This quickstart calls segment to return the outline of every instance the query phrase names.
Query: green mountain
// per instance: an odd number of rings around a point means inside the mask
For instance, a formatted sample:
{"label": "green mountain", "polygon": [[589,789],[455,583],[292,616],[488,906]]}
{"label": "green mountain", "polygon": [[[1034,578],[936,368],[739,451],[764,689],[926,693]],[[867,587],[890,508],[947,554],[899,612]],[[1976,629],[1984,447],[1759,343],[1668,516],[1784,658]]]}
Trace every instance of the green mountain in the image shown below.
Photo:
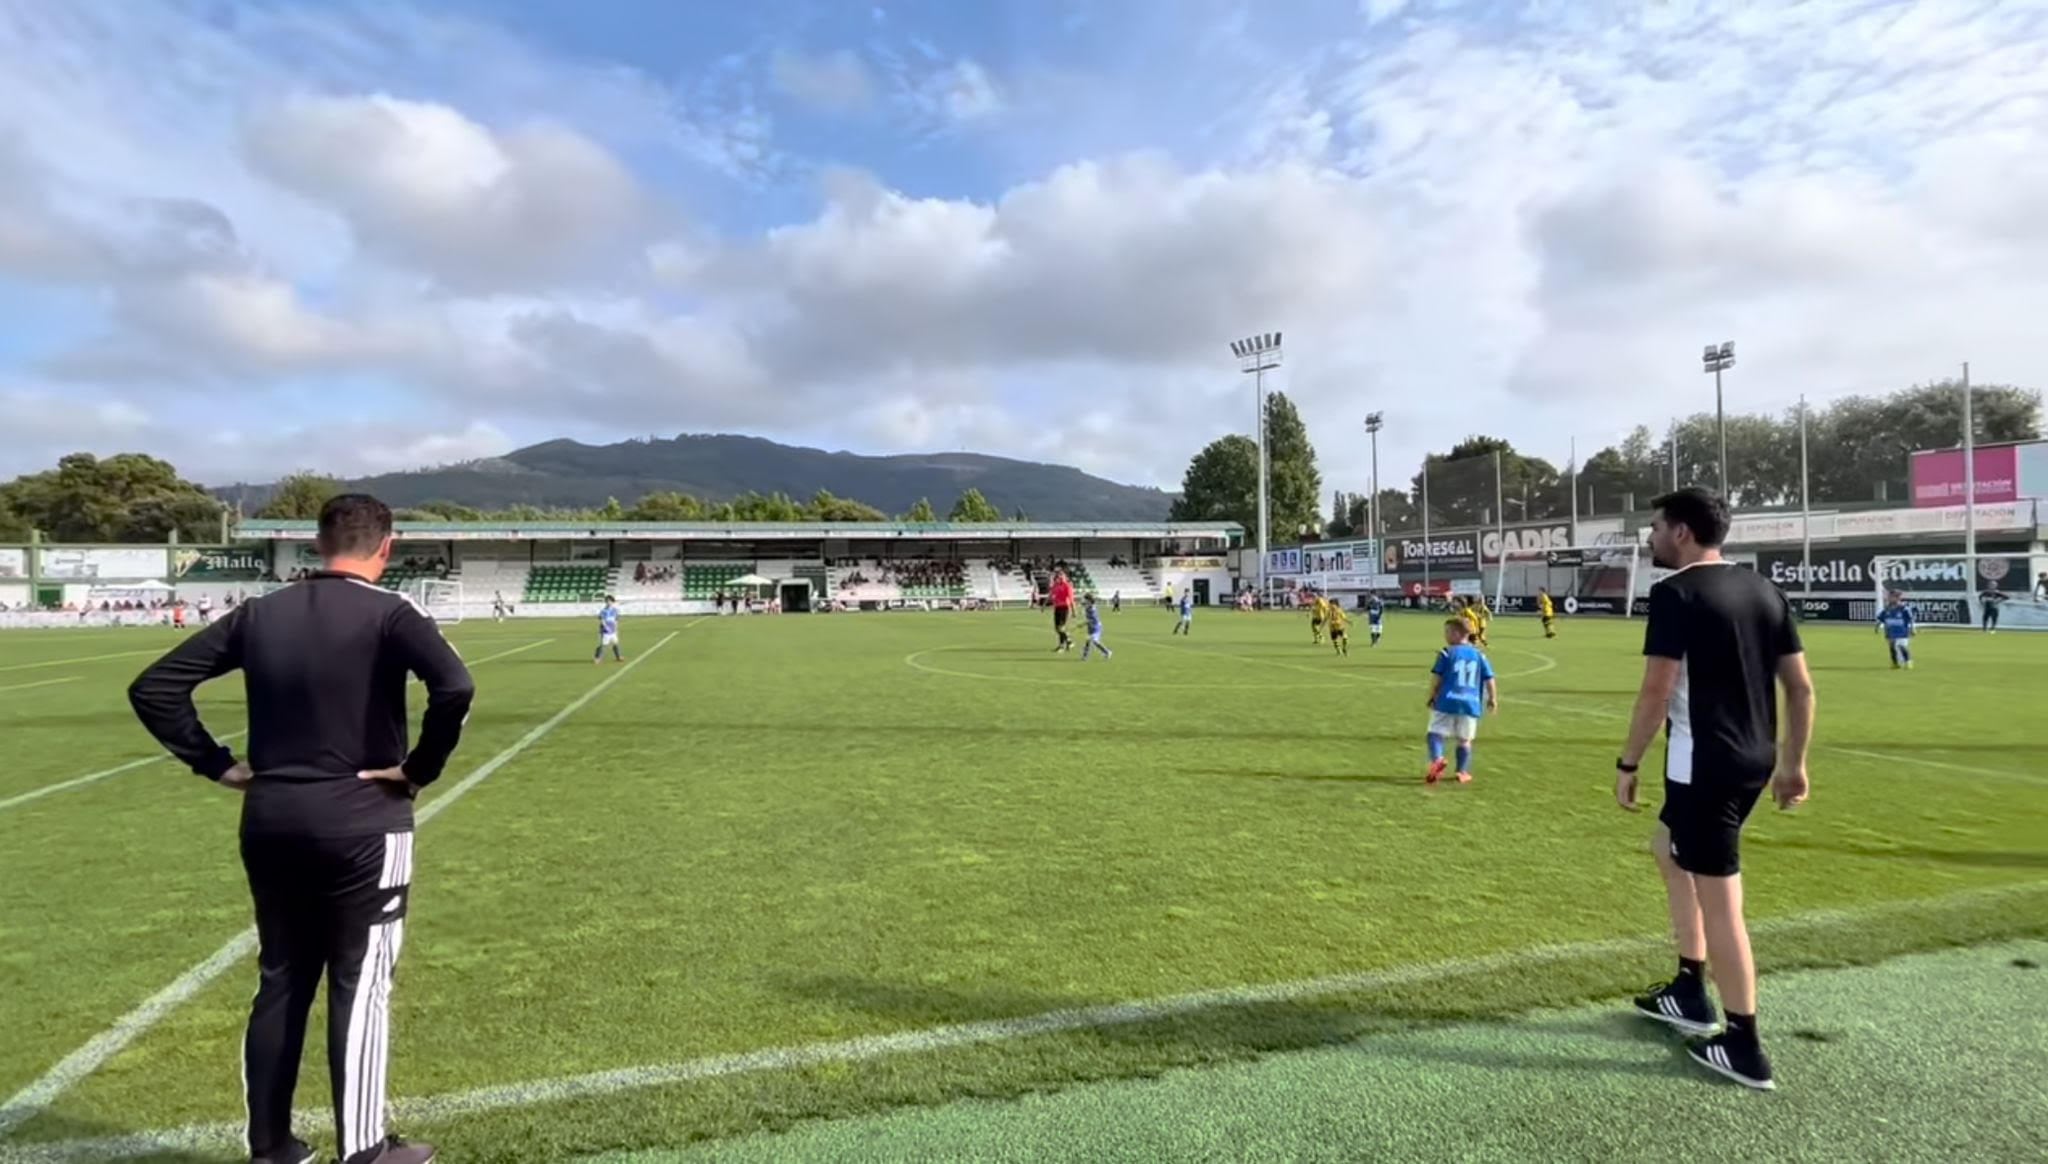
{"label": "green mountain", "polygon": [[[547,507],[595,507],[614,496],[626,504],[649,492],[674,490],[714,502],[747,492],[784,493],[803,500],[821,489],[898,514],[925,497],[942,516],[961,492],[975,487],[1005,515],[1021,510],[1033,520],[1164,521],[1173,497],[1161,490],[1116,483],[1072,468],[969,453],[869,456],[785,445],[746,435],[685,435],[673,439],[634,440],[599,446],[563,439],[541,443],[495,458],[448,467],[383,475],[348,482],[349,487],[371,492],[398,508],[445,501],[487,510],[523,504]],[[238,485],[214,491],[253,508],[267,496],[269,486]]]}

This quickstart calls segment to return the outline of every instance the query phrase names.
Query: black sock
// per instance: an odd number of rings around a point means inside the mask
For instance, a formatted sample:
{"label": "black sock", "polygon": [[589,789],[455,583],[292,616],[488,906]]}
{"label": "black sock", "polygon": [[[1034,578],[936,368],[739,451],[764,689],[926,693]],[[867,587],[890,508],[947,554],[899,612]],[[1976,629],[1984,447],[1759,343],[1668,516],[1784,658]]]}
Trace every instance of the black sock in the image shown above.
{"label": "black sock", "polygon": [[1680,980],[1689,980],[1698,984],[1702,979],[1704,964],[1703,960],[1680,957],[1678,976]]}
{"label": "black sock", "polygon": [[1730,1011],[1725,1014],[1727,1034],[1731,1040],[1744,1045],[1757,1045],[1756,1014],[1740,1014]]}

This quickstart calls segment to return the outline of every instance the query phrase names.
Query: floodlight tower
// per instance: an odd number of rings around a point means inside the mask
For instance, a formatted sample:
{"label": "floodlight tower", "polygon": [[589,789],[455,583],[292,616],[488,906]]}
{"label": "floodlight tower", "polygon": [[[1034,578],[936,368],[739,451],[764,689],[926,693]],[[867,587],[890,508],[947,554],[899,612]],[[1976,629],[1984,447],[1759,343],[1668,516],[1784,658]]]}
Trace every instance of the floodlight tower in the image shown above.
{"label": "floodlight tower", "polygon": [[1256,440],[1258,451],[1258,592],[1263,603],[1266,594],[1269,528],[1269,484],[1270,460],[1266,419],[1266,396],[1263,386],[1263,377],[1266,372],[1280,366],[1282,333],[1263,333],[1233,342],[1230,347],[1240,364],[1240,372],[1254,376],[1257,415]]}
{"label": "floodlight tower", "polygon": [[1722,384],[1722,371],[1735,365],[1734,345],[1731,341],[1725,341],[1718,345],[1705,345],[1702,359],[1703,371],[1714,375],[1716,388],[1716,415],[1719,450],[1718,464],[1719,476],[1719,490],[1724,501],[1729,501],[1729,484]]}
{"label": "floodlight tower", "polygon": [[1373,412],[1365,418],[1365,427],[1370,439],[1371,457],[1370,495],[1368,509],[1368,533],[1373,540],[1376,553],[1384,553],[1379,547],[1380,531],[1379,513],[1380,491],[1377,474],[1377,437],[1383,426],[1383,412]]}

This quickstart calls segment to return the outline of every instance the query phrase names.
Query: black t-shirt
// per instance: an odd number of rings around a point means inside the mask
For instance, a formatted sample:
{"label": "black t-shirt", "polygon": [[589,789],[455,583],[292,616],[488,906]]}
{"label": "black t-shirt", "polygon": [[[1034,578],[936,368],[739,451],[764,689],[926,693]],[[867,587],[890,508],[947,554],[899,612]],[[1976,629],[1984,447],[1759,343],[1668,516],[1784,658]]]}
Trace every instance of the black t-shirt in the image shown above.
{"label": "black t-shirt", "polygon": [[1786,596],[1759,573],[1723,562],[1695,564],[1660,581],[1651,589],[1644,655],[1681,660],[1682,666],[1667,712],[1667,779],[1680,784],[1741,785],[1764,782],[1775,765],[1777,725],[1776,675],[1780,659],[1803,651],[1795,619]]}
{"label": "black t-shirt", "polygon": [[[130,701],[147,730],[196,772],[216,781],[234,764],[234,755],[201,724],[192,695],[201,683],[235,670],[243,671],[248,715],[247,761],[255,776],[243,802],[244,833],[284,833],[318,837],[348,837],[407,830],[413,825],[412,801],[401,785],[357,778],[360,771],[401,765],[412,784],[425,786],[439,777],[458,742],[475,690],[468,670],[429,617],[405,597],[349,575],[322,572],[249,602],[184,642],[135,679]],[[428,692],[418,743],[408,746],[407,675],[419,676]]]}

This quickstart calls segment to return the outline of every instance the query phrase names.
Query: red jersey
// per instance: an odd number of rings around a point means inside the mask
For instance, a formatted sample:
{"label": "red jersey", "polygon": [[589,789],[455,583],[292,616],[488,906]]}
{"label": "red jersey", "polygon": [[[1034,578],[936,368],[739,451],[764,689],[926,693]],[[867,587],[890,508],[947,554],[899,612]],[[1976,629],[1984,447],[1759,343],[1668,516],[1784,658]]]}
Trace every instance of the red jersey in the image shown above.
{"label": "red jersey", "polygon": [[1071,608],[1074,602],[1074,589],[1070,581],[1062,577],[1054,580],[1051,585],[1050,594],[1050,601],[1052,606],[1057,609],[1064,608]]}

